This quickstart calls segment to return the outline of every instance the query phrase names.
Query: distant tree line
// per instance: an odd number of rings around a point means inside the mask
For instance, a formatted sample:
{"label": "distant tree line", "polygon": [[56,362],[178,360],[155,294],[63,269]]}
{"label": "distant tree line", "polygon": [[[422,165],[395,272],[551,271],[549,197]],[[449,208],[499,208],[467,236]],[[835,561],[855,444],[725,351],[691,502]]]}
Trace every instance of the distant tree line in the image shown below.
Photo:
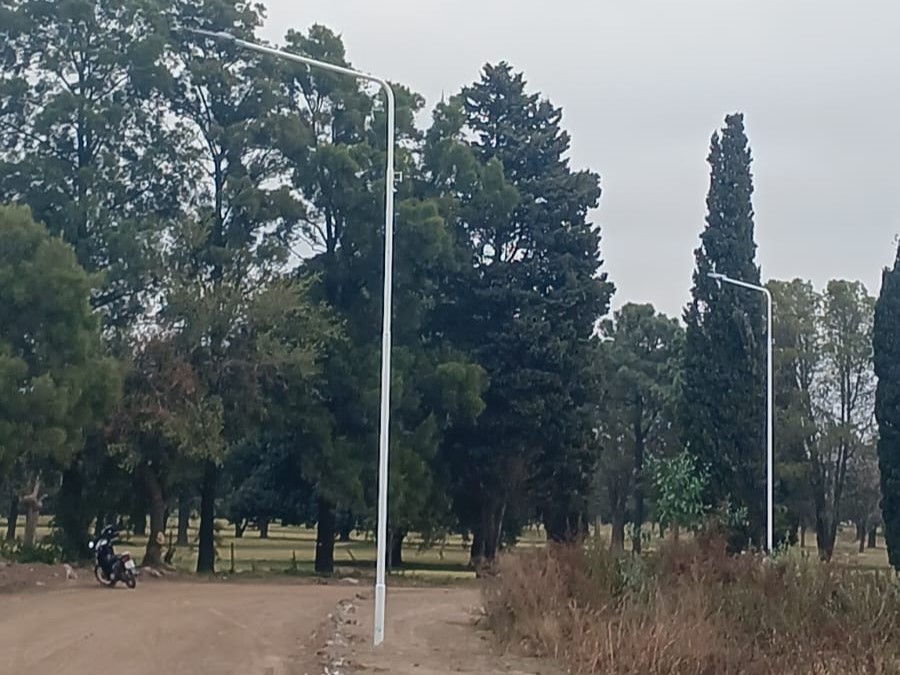
{"label": "distant tree line", "polygon": [[[733,550],[762,546],[765,540],[766,310],[762,294],[723,284],[708,275],[721,274],[756,285],[761,283],[754,239],[751,156],[742,115],[730,115],[711,141],[707,223],[697,249],[692,298],[684,313],[684,326],[655,312],[651,306],[626,305],[601,325],[600,364],[603,397],[599,409],[599,468],[596,493],[601,514],[613,524],[612,545],[622,547],[627,523],[631,523],[633,548],[640,551],[641,529],[648,515],[646,496],[657,496],[655,520],[665,523],[664,513],[692,514],[692,506],[677,495],[692,494],[692,485],[699,484],[697,517],[720,516]],[[881,521],[873,350],[875,301],[859,281],[833,280],[820,292],[805,280],[767,282],[774,301],[776,543],[805,545],[807,530],[813,532],[821,559],[831,559],[840,523],[854,522],[861,547],[874,546]],[[685,464],[679,457],[684,449],[696,460]],[[655,471],[646,471],[650,461],[656,461]],[[686,473],[703,479],[692,483]]]}

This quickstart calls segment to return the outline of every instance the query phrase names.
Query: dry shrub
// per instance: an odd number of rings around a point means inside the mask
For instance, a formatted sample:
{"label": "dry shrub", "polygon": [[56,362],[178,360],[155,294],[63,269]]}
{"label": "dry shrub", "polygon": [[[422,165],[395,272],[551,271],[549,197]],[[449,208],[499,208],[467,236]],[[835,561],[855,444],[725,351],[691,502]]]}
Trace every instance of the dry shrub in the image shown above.
{"label": "dry shrub", "polygon": [[493,629],[502,640],[534,654],[558,658],[575,672],[611,675],[766,675],[900,674],[900,591],[892,575],[850,571],[793,555],[769,560],[755,555],[728,556],[720,539],[705,541],[667,544],[658,554],[647,558],[613,554],[600,546],[559,548],[509,555],[500,560],[498,574],[486,588],[486,606]]}

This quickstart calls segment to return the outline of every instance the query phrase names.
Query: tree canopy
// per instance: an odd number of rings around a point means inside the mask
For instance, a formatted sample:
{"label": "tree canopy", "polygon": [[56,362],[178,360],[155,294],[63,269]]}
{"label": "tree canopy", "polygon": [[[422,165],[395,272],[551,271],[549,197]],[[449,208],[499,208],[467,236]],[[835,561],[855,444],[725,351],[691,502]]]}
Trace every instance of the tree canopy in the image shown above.
{"label": "tree canopy", "polygon": [[[691,529],[710,514],[727,513],[732,544],[761,544],[764,524],[765,318],[762,294],[716,282],[711,272],[759,285],[754,228],[752,157],[742,114],[729,114],[710,140],[706,222],[696,251],[691,298],[680,323],[647,304],[625,302],[610,314],[614,287],[605,270],[596,213],[602,194],[599,174],[573,166],[564,113],[505,60],[486,64],[471,83],[432,106],[402,83],[390,83],[396,99],[396,176],[385,176],[387,114],[381,93],[362,80],[281,60],[175,27],[201,28],[258,41],[266,9],[244,0],[9,0],[0,12],[0,203],[0,279],[0,485],[13,539],[21,511],[30,543],[46,496],[53,505],[53,537],[68,557],[83,555],[90,526],[112,521],[148,536],[144,564],[165,565],[163,542],[177,511],[178,546],[189,546],[190,518],[199,510],[196,570],[207,573],[217,569],[216,518],[227,518],[239,533],[251,522],[265,535],[273,521],[316,528],[315,571],[334,573],[336,540],[353,529],[376,530],[385,181],[395,184],[389,530],[393,566],[403,565],[403,543],[414,537],[423,547],[463,536],[473,566],[490,563],[529,526],[540,526],[551,542],[578,542],[594,521],[611,521],[613,547],[622,549],[630,522],[633,550],[641,550],[646,522]],[[871,532],[880,495],[894,565],[900,543],[894,446],[897,268],[887,271],[877,305],[858,281],[833,280],[822,290],[803,280],[768,282],[775,301],[778,537],[791,541],[814,527],[822,557],[830,558],[842,517]],[[345,67],[353,66],[342,37],[324,25],[285,31],[280,43],[289,51]]]}
{"label": "tree canopy", "polygon": [[[24,207],[0,206],[0,383],[0,471],[4,475],[17,465],[28,482],[26,544],[34,544],[34,529],[42,498],[42,486],[69,465],[81,450],[86,434],[107,415],[118,394],[119,376],[115,362],[103,356],[98,323],[90,308],[89,299],[94,280],[79,266],[72,248],[48,233]],[[26,485],[14,486],[25,494]]]}

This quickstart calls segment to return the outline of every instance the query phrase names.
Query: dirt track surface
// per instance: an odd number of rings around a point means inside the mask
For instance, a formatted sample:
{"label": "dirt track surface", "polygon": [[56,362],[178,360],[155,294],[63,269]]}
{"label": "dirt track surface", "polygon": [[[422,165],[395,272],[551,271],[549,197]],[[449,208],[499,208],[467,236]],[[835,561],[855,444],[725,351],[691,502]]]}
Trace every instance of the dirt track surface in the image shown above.
{"label": "dirt track surface", "polygon": [[176,583],[140,583],[135,591],[87,586],[74,589],[0,596],[0,674],[34,672],[43,675],[92,675],[107,670],[135,675],[225,675],[319,675],[322,671],[316,651],[327,637],[322,632],[332,630],[327,618],[341,600],[354,597],[355,589],[339,586]]}
{"label": "dirt track surface", "polygon": [[461,673],[485,675],[557,675],[549,664],[497,653],[490,635],[476,626],[481,598],[477,587],[389,589],[386,642],[379,650],[372,647],[372,603],[369,589],[350,586],[145,581],[134,591],[102,588],[82,579],[72,587],[36,589],[0,595],[0,675],[35,672],[44,675],[94,675],[107,669],[131,675],[349,675],[356,673],[385,673],[393,675],[447,675]]}
{"label": "dirt track surface", "polygon": [[480,615],[481,597],[477,588],[458,587],[450,589],[390,589],[388,594],[385,644],[377,649],[372,646],[373,603],[369,600],[355,603],[352,622],[343,629],[350,645],[346,650],[346,663],[339,673],[389,673],[393,675],[447,675],[459,673],[486,675],[556,675],[560,672],[547,662],[498,654],[490,634],[475,624]]}

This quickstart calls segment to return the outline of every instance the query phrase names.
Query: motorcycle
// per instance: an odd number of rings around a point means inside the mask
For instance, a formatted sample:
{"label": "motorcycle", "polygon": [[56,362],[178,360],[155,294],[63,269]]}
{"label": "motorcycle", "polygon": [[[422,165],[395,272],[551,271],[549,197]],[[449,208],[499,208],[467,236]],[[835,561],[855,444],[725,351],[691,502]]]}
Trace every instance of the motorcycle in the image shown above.
{"label": "motorcycle", "polygon": [[106,526],[95,540],[89,543],[89,547],[95,554],[95,564],[94,571],[95,577],[100,584],[111,588],[121,581],[130,589],[134,589],[136,585],[136,565],[128,552],[116,556],[113,547],[118,534],[113,526]]}

